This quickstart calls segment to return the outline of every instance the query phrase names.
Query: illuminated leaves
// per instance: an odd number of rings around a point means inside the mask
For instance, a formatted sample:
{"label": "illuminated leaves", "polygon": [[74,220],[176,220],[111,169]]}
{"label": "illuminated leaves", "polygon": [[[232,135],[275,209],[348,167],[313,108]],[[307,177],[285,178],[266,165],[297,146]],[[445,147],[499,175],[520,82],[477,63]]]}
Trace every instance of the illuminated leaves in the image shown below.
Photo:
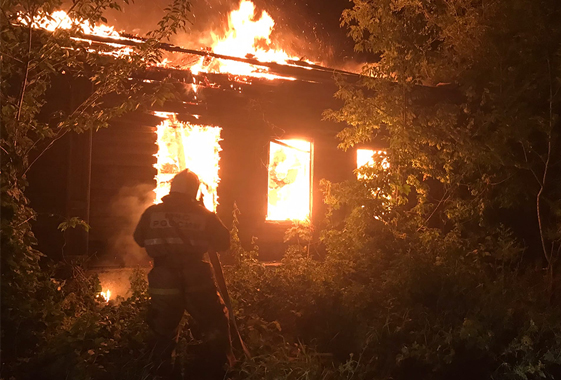
{"label": "illuminated leaves", "polygon": [[[415,183],[408,214],[418,213],[423,225],[451,226],[462,221],[475,221],[482,226],[498,208],[523,209],[532,207],[544,174],[551,187],[544,187],[539,196],[553,201],[561,195],[552,185],[560,180],[551,170],[561,171],[559,159],[551,160],[560,147],[553,136],[559,134],[560,74],[561,61],[558,54],[561,29],[552,17],[560,13],[550,0],[539,6],[531,1],[518,0],[513,3],[475,3],[463,0],[424,2],[404,0],[371,2],[356,0],[353,7],[343,13],[342,20],[359,49],[380,55],[379,61],[365,66],[364,72],[372,76],[354,84],[341,83],[336,96],[344,101],[342,109],[326,112],[327,118],[347,124],[338,136],[341,148],[346,149],[363,143],[386,147],[391,158],[394,186],[401,190],[405,183]],[[557,206],[540,204],[552,214]],[[550,218],[550,229],[560,222]],[[528,18],[540,28],[529,27]]]}
{"label": "illuminated leaves", "polygon": [[[1,2],[0,49],[2,65],[0,95],[2,101],[0,142],[1,160],[0,180],[1,184],[2,318],[2,337],[7,349],[3,353],[13,365],[20,354],[37,353],[37,344],[49,339],[47,332],[50,321],[59,316],[60,310],[56,310],[52,297],[45,296],[50,280],[39,265],[42,254],[33,248],[37,243],[30,227],[36,216],[25,195],[28,170],[54,143],[68,133],[89,131],[107,127],[111,120],[137,109],[166,101],[174,95],[169,84],[163,83],[149,87],[143,82],[131,78],[160,58],[157,42],[152,41],[139,48],[124,51],[111,46],[84,41],[82,33],[101,21],[106,21],[102,14],[108,9],[118,9],[129,1],[93,0],[74,1],[70,4],[57,0],[29,1],[8,1]],[[88,225],[78,218],[71,218],[60,224],[59,230],[78,227],[88,229]],[[63,7],[76,22],[61,26],[66,20],[56,17],[53,12]],[[34,23],[43,17],[54,26],[50,31],[33,27]],[[78,331],[89,324],[85,320],[72,326]],[[180,24],[182,15],[174,14],[175,22]],[[163,34],[170,25],[166,25],[160,27]],[[97,354],[86,356],[97,358]]]}
{"label": "illuminated leaves", "polygon": [[173,0],[173,4],[165,8],[165,14],[161,21],[159,21],[157,29],[148,33],[148,36],[159,41],[164,40],[168,40],[172,35],[182,31],[185,31],[188,25],[191,21],[185,17],[191,12],[191,3],[187,0]]}
{"label": "illuminated leaves", "polygon": [[59,224],[60,225],[56,228],[63,232],[70,228],[81,228],[85,230],[85,231],[89,231],[91,227],[88,223],[86,223],[83,219],[76,217],[71,217]]}

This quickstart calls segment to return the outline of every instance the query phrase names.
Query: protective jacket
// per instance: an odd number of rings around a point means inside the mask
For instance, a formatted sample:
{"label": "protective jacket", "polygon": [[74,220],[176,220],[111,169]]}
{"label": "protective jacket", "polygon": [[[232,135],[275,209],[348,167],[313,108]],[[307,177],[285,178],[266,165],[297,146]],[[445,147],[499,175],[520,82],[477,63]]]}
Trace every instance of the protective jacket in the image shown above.
{"label": "protective jacket", "polygon": [[229,249],[229,232],[216,215],[208,210],[197,201],[187,199],[183,194],[171,193],[162,199],[162,203],[150,207],[144,212],[134,233],[134,239],[140,246],[145,248],[149,256],[155,259],[155,264],[164,260],[165,256],[186,259],[202,260],[204,254],[210,249],[220,252]]}
{"label": "protective jacket", "polygon": [[151,351],[151,367],[157,369],[172,367],[172,355],[177,339],[180,322],[186,309],[196,322],[208,353],[202,361],[206,378],[215,378],[220,379],[224,378],[223,364],[233,363],[228,312],[217,289],[210,264],[202,260],[204,255],[210,249],[220,252],[229,249],[229,232],[216,215],[194,200],[190,200],[183,193],[170,193],[161,204],[151,206],[144,212],[134,233],[134,239],[154,260],[154,266],[148,275],[149,289],[151,301],[147,317],[147,321],[154,335]]}

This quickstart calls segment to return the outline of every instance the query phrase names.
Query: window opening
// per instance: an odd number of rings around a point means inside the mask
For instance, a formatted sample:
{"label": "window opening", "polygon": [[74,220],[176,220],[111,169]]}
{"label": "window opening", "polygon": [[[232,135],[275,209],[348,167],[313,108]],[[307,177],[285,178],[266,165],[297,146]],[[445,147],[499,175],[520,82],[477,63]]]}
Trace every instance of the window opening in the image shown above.
{"label": "window opening", "polygon": [[312,143],[308,141],[295,139],[270,141],[270,148],[268,172],[268,197],[267,220],[273,221],[294,220],[305,220],[309,219],[311,212],[311,155]]}
{"label": "window opening", "polygon": [[172,178],[181,171],[188,169],[197,174],[201,182],[198,197],[203,197],[203,203],[208,210],[215,211],[218,204],[217,186],[220,180],[218,172],[219,168],[220,137],[221,127],[199,125],[178,121],[173,113],[158,113],[155,115],[166,118],[156,129],[158,147],[156,168],[158,172],[156,177],[157,185],[155,190],[156,196],[155,203],[160,203],[162,197],[169,193]]}

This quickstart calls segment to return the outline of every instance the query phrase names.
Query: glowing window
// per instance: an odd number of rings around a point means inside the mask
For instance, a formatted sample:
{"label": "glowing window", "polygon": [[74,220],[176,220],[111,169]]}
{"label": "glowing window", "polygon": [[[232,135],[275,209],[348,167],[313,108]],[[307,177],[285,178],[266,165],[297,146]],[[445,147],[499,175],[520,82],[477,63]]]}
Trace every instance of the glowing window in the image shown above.
{"label": "glowing window", "polygon": [[[387,158],[387,152],[381,150],[361,149],[357,149],[357,170],[366,167],[375,167],[379,169],[386,170],[391,166]],[[382,201],[382,209],[378,210],[379,214],[373,217],[378,220],[389,210],[390,206],[391,194],[383,193],[380,187],[376,187],[371,189],[372,196]],[[365,173],[357,172],[357,178],[360,180],[375,181],[379,178],[377,174],[370,172],[369,174]]]}
{"label": "glowing window", "polygon": [[[387,152],[381,150],[361,149],[357,149],[357,169],[367,166],[373,167],[377,163],[381,163],[382,169],[388,169],[390,164],[387,158]],[[365,175],[360,173],[357,175],[359,179],[365,178]]]}
{"label": "glowing window", "polygon": [[221,128],[217,127],[190,124],[178,121],[173,113],[158,113],[157,116],[166,118],[157,128],[157,140],[158,150],[156,167],[158,171],[156,179],[157,183],[155,203],[160,203],[162,197],[169,193],[172,178],[184,169],[188,169],[197,174],[201,182],[198,196],[204,196],[203,201],[206,208],[212,211],[216,211],[218,200],[217,189],[220,178],[218,174],[219,166],[219,153],[221,149],[219,144]]}
{"label": "glowing window", "polygon": [[268,173],[268,197],[267,220],[279,221],[286,220],[304,220],[309,219],[311,208],[311,153],[312,143],[307,141],[291,139],[292,140],[276,140],[270,143],[270,149]]}

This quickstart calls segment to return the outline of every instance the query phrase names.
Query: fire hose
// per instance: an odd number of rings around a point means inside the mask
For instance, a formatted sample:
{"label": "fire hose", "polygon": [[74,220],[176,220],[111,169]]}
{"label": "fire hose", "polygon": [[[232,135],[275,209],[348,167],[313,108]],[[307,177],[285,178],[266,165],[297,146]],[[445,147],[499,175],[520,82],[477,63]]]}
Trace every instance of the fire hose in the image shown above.
{"label": "fire hose", "polygon": [[[231,326],[234,331],[234,336],[235,340],[239,345],[247,358],[251,358],[251,355],[244,342],[240,334],[235,318],[234,312],[228,292],[220,260],[216,251],[212,249],[209,249],[208,253],[210,261],[214,271],[215,277],[218,287],[220,293],[228,310],[229,317]],[[204,196],[201,192],[197,200],[200,205],[204,207]],[[186,241],[190,239],[184,239],[183,233],[181,231],[178,227],[174,225],[176,231],[179,236]]]}
{"label": "fire hose", "polygon": [[251,358],[251,355],[244,342],[240,334],[236,321],[233,308],[231,302],[228,292],[222,268],[222,266],[217,253],[213,250],[209,250],[208,254],[213,268],[214,268],[215,276],[219,290],[221,294],[229,313],[229,315],[231,326],[234,332],[234,336],[235,340],[240,346],[247,358]]}

